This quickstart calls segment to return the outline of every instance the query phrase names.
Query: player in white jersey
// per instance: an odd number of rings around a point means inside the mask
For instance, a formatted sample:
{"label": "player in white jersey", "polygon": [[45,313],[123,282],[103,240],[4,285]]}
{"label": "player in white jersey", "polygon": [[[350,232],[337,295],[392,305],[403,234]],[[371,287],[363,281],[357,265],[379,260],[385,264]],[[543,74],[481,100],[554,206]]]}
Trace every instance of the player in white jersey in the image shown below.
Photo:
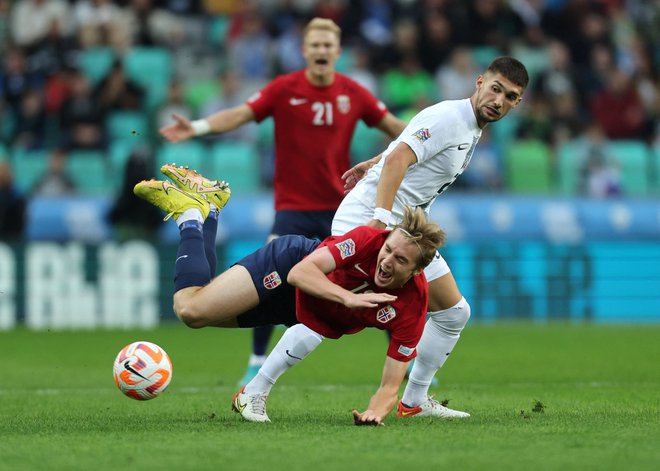
{"label": "player in white jersey", "polygon": [[[469,99],[444,101],[424,109],[415,116],[397,139],[392,142],[382,154],[357,165],[343,175],[348,193],[339,207],[333,220],[332,235],[342,234],[359,225],[368,225],[381,228],[391,227],[402,221],[404,206],[421,207],[428,212],[436,197],[449,187],[468,165],[483,128],[489,123],[499,120],[519,104],[529,79],[524,65],[512,57],[501,57],[494,60],[483,74],[476,79],[476,90]],[[398,410],[398,416],[466,417],[470,414],[445,408],[428,395],[428,390],[436,372],[444,363],[456,344],[470,316],[470,306],[462,295],[445,260],[439,254],[424,271],[429,284],[429,312],[423,335],[418,345],[418,354]]]}

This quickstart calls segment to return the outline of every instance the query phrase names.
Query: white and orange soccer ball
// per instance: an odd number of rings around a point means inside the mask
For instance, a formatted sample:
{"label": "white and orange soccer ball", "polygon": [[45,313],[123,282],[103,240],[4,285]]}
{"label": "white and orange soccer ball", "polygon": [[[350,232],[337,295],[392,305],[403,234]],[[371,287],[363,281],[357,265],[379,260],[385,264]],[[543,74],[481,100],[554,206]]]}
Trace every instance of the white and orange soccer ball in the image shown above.
{"label": "white and orange soccer ball", "polygon": [[172,365],[169,357],[163,349],[154,343],[143,341],[138,341],[125,346],[119,353],[114,362],[113,374],[116,385],[126,396],[138,400],[147,400],[155,398],[167,388],[172,378]]}

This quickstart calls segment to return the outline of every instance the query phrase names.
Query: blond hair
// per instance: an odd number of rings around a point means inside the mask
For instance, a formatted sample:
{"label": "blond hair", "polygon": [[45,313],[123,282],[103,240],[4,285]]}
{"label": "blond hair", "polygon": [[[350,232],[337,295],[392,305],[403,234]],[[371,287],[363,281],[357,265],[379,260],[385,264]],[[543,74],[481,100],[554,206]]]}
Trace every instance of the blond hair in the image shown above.
{"label": "blond hair", "polygon": [[339,41],[341,38],[341,29],[333,20],[325,18],[315,17],[306,25],[303,31],[303,38],[305,38],[309,32],[313,30],[328,31],[334,33]]}
{"label": "blond hair", "polygon": [[437,249],[445,244],[445,232],[435,223],[428,222],[425,214],[421,208],[413,209],[409,207],[405,207],[403,221],[399,224],[395,226],[393,230],[399,229],[408,241],[416,244],[419,249],[421,256],[418,268],[424,268],[432,261],[436,253]]}

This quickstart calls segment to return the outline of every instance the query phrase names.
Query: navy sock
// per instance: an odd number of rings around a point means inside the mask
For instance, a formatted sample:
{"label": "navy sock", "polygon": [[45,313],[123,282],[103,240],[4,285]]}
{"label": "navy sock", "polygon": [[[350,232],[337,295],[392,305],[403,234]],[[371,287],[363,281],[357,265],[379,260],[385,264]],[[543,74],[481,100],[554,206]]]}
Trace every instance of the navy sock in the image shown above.
{"label": "navy sock", "polygon": [[215,277],[217,266],[216,243],[216,237],[218,225],[218,211],[211,211],[205,220],[203,226],[204,248],[209,267],[210,275],[211,279]]}
{"label": "navy sock", "polygon": [[179,233],[181,237],[175,263],[175,275],[174,279],[175,291],[192,286],[204,286],[210,282],[211,278],[209,274],[209,266],[204,249],[204,242],[201,223],[194,221],[188,221],[183,223]]}
{"label": "navy sock", "polygon": [[253,328],[253,354],[261,356],[265,355],[267,350],[270,338],[274,328],[274,326],[270,325],[266,325]]}

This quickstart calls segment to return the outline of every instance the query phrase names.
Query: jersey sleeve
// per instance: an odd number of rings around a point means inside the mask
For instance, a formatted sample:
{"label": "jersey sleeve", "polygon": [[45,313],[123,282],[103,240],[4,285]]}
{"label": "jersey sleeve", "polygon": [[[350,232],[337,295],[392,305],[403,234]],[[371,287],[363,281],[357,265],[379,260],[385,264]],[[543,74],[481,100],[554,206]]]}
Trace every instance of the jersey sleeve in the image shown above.
{"label": "jersey sleeve", "polygon": [[370,127],[376,126],[384,117],[389,111],[384,103],[371,94],[368,90],[358,85],[358,89],[362,100],[365,104],[361,119]]}
{"label": "jersey sleeve", "polygon": [[433,157],[451,145],[453,141],[454,129],[456,125],[456,111],[449,109],[438,112],[435,108],[431,107],[422,111],[415,116],[403,132],[401,136],[401,142],[407,143],[416,155],[418,163],[423,162]]}
{"label": "jersey sleeve", "polygon": [[324,245],[328,247],[336,263],[336,269],[345,266],[356,263],[356,261],[360,261],[365,255],[373,252],[374,241],[383,231],[378,229],[361,226],[348,232],[341,236],[332,236],[325,240]]}
{"label": "jersey sleeve", "polygon": [[275,104],[281,88],[281,80],[277,79],[274,79],[261,90],[250,97],[246,103],[252,110],[254,114],[256,123],[259,123],[273,114],[275,106]]}

